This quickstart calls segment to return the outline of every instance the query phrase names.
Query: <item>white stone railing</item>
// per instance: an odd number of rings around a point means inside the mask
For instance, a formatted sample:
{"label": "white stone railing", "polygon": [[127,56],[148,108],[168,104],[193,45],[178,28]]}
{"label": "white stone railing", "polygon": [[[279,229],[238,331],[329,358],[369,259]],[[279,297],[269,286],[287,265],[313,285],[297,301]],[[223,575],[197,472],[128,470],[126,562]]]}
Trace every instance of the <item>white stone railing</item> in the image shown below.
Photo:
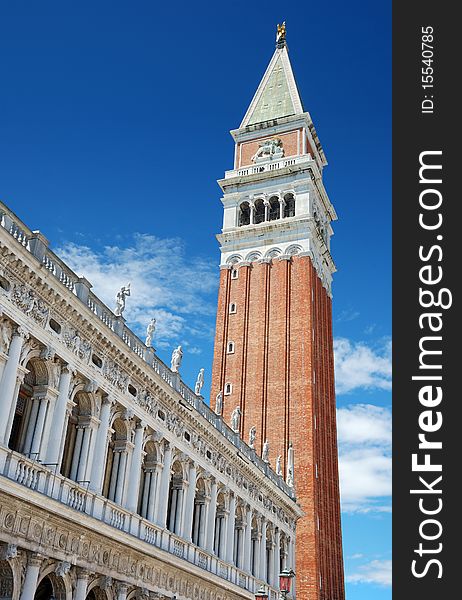
{"label": "white stone railing", "polygon": [[270,160],[267,162],[246,166],[242,168],[225,171],[225,179],[229,179],[239,177],[244,177],[278,170],[284,168],[305,163],[314,163],[314,161],[310,154],[300,156],[285,158],[275,161]]}
{"label": "white stone railing", "polygon": [[[121,340],[169,385],[180,394],[182,398],[216,428],[252,462],[291,498],[295,498],[294,489],[286,485],[283,479],[279,476],[250,449],[245,442],[211,411],[210,407],[185,384],[177,373],[173,373],[154,353],[153,348],[147,348],[143,342],[126,326],[124,319],[115,315],[90,289],[91,285],[87,281],[76,274],[53,252],[49,249],[47,240],[38,232],[33,232],[22,223],[4,204],[0,202],[0,225],[9,233],[24,247],[52,274],[71,292],[85,304],[100,320],[107,327],[119,336]],[[310,155],[301,156],[272,163],[275,167],[281,163],[292,161],[296,163],[306,161],[313,162]],[[266,163],[257,167],[268,167]]]}
{"label": "white stone railing", "polygon": [[29,249],[29,239],[32,234],[32,232],[25,227],[22,223],[18,223],[17,219],[13,219],[12,214],[7,208],[7,207],[0,203],[0,225],[9,233],[23,246]]}
{"label": "white stone railing", "polygon": [[105,498],[55,472],[54,469],[26,457],[16,452],[0,447],[0,487],[6,488],[1,479],[6,478],[26,487],[34,493],[40,493],[79,512],[135,537],[173,555],[177,558],[194,564],[205,570],[231,582],[247,590],[251,593],[255,593],[263,583],[275,599],[278,593],[267,584],[210,553],[181,538],[169,531],[161,528],[137,514],[133,513]]}

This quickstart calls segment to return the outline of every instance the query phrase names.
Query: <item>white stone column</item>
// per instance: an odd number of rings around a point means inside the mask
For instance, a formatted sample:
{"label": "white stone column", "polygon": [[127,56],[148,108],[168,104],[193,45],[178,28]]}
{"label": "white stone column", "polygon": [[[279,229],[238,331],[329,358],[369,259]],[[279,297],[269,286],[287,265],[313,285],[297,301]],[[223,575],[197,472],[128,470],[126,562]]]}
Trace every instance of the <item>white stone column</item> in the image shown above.
{"label": "white stone column", "polygon": [[25,435],[24,443],[22,446],[22,452],[26,455],[32,458],[38,458],[33,456],[32,455],[32,442],[34,435],[40,404],[40,399],[34,396],[31,400],[31,406],[29,414],[27,418],[27,427]]}
{"label": "white stone column", "polygon": [[[23,383],[26,371],[22,366],[18,367],[18,372],[17,379],[13,396],[14,398],[18,398],[19,394],[20,387]],[[6,445],[8,442],[10,437],[15,414],[16,403],[14,402],[11,408],[5,435]]]}
{"label": "white stone column", "polygon": [[275,585],[274,578],[274,542],[272,541],[271,540],[270,545],[269,555],[267,559],[268,563],[267,565],[268,577],[268,582],[269,584],[274,586]]}
{"label": "white stone column", "polygon": [[282,196],[279,196],[280,214],[280,219],[284,218],[284,214],[285,202]]}
{"label": "white stone column", "polygon": [[74,594],[73,596],[73,600],[85,600],[87,596],[87,589],[89,576],[89,572],[83,569],[77,568],[77,576]]}
{"label": "white stone column", "polygon": [[175,532],[175,520],[177,507],[178,497],[178,489],[173,486],[170,505],[170,511],[168,515],[168,522],[167,527],[171,532]]}
{"label": "white stone column", "polygon": [[280,563],[281,559],[280,544],[280,531],[278,527],[275,532],[275,538],[274,557],[273,580],[273,586],[277,588],[279,587],[279,583]]}
{"label": "white stone column", "polygon": [[291,537],[288,542],[288,568],[291,569],[295,569],[295,550],[294,541]]}
{"label": "white stone column", "polygon": [[252,531],[252,509],[248,505],[247,509],[245,531],[244,556],[244,568],[246,572],[251,573],[251,547],[252,541],[251,537]]}
{"label": "white stone column", "polygon": [[22,590],[20,600],[34,600],[40,568],[42,563],[42,557],[37,554],[32,554],[28,556],[27,564],[26,573]]}
{"label": "white stone column", "polygon": [[187,490],[185,508],[185,515],[182,536],[186,541],[191,542],[192,540],[192,531],[193,515],[195,504],[196,478],[197,473],[195,464],[191,461],[189,467],[189,485]]}
{"label": "white stone column", "polygon": [[207,522],[206,535],[205,548],[208,552],[213,553],[214,540],[215,530],[216,508],[217,498],[217,485],[216,481],[212,481],[211,488],[211,493],[210,502],[207,513]]}
{"label": "white stone column", "polygon": [[236,499],[234,494],[232,494],[230,500],[229,516],[228,519],[226,536],[227,540],[226,549],[226,559],[228,563],[233,563],[234,548],[234,537],[235,521]]}
{"label": "white stone column", "polygon": [[147,508],[147,519],[153,522],[156,522],[159,503],[159,484],[161,477],[161,468],[158,464],[155,469],[151,471],[151,476],[149,488],[149,494]]}
{"label": "white stone column", "polygon": [[49,404],[49,398],[46,396],[42,396],[39,400],[39,405],[37,418],[33,434],[31,445],[30,453],[32,458],[40,458],[40,451],[42,443],[42,438],[44,430],[45,421],[48,410]]}
{"label": "white stone column", "polygon": [[108,498],[113,501],[115,497],[119,466],[121,450],[113,449],[113,456],[112,461],[111,476],[108,494]]}
{"label": "white stone column", "polygon": [[9,349],[8,359],[3,371],[2,379],[0,383],[0,444],[8,445],[9,432],[7,429],[10,413],[14,408],[17,399],[14,393],[16,388],[17,376],[22,347],[24,342],[28,335],[20,326],[12,337]]}
{"label": "white stone column", "polygon": [[81,451],[82,441],[84,433],[84,429],[83,425],[77,425],[76,430],[76,437],[75,441],[73,454],[71,468],[69,478],[76,481],[78,472],[79,462],[81,455]]}
{"label": "white stone column", "polygon": [[[48,404],[45,420],[42,431],[39,455],[39,460],[44,463],[46,462],[46,457],[51,435],[51,431],[53,416],[56,409],[56,404],[59,393],[59,389],[52,387],[48,387],[46,397]],[[61,428],[61,432],[63,432],[65,428]]]}
{"label": "white stone column", "polygon": [[218,555],[222,560],[226,560],[227,544],[227,536],[229,521],[229,512],[225,512],[225,514],[218,519],[219,540]]}
{"label": "white stone column", "polygon": [[254,224],[255,206],[255,205],[253,201],[249,201],[250,211],[250,224]]}
{"label": "white stone column", "polygon": [[145,423],[142,422],[138,424],[135,433],[134,448],[132,453],[127,486],[127,496],[125,504],[127,509],[133,512],[137,512],[139,494],[139,490],[141,474],[142,463],[143,441],[144,437]]}
{"label": "white stone column", "polygon": [[89,440],[88,447],[85,464],[85,468],[83,478],[86,481],[90,481],[91,473],[93,465],[94,459],[94,455],[97,433],[97,429],[99,425],[100,421],[95,417],[91,417],[89,424]]}
{"label": "white stone column", "polygon": [[172,451],[171,445],[167,442],[165,444],[163,469],[161,474],[159,490],[158,515],[157,524],[164,529],[166,526],[166,522],[168,503],[168,496],[171,473]]}
{"label": "white stone column", "polygon": [[242,570],[244,569],[245,565],[244,558],[245,560],[245,527],[242,523],[238,531],[237,541],[239,550],[238,555],[237,567]]}
{"label": "white stone column", "polygon": [[111,409],[113,401],[106,397],[102,401],[102,405],[100,413],[100,423],[96,435],[94,450],[94,461],[93,459],[90,480],[90,489],[99,494],[102,492],[103,480],[107,459],[108,433],[110,423]]}
{"label": "white stone column", "polygon": [[267,521],[263,517],[262,521],[260,545],[259,576],[261,580],[266,581],[266,543],[267,525]]}
{"label": "white stone column", "polygon": [[269,221],[270,202],[269,201],[266,197],[264,200],[265,216],[265,221]]}
{"label": "white stone column", "polygon": [[175,534],[181,536],[183,520],[184,498],[185,493],[184,486],[184,482],[182,482],[182,487],[177,490],[176,506],[175,515],[174,530]]}
{"label": "white stone column", "polygon": [[122,504],[123,495],[126,476],[126,471],[128,456],[128,450],[124,449],[120,454],[120,458],[118,467],[117,480],[114,501],[118,504]]}
{"label": "white stone column", "polygon": [[261,546],[261,538],[260,534],[257,534],[257,539],[255,540],[254,549],[254,555],[253,559],[254,563],[254,569],[253,573],[255,577],[259,578],[260,576],[260,560],[261,554],[260,550]]}
{"label": "white stone column", "polygon": [[83,429],[83,434],[81,447],[80,458],[77,471],[76,480],[77,482],[81,482],[86,481],[86,476],[88,457],[89,450],[92,432],[92,427],[88,424],[86,424]]}
{"label": "white stone column", "polygon": [[151,469],[145,469],[144,474],[143,487],[143,491],[141,503],[141,514],[144,518],[148,518],[149,497],[150,497],[151,484],[153,473]]}
{"label": "white stone column", "polygon": [[204,503],[199,505],[199,519],[198,542],[198,546],[205,549],[205,537],[207,529],[207,520],[209,499],[207,497]]}
{"label": "white stone column", "polygon": [[50,432],[47,449],[45,455],[45,462],[51,465],[56,463],[58,471],[60,460],[60,455],[62,439],[66,434],[66,413],[70,386],[72,375],[72,368],[68,366],[64,366],[61,371],[57,398],[51,422]]}
{"label": "white stone column", "polygon": [[119,600],[126,600],[128,591],[128,585],[124,583],[118,583],[116,586],[116,592],[117,594],[116,599]]}

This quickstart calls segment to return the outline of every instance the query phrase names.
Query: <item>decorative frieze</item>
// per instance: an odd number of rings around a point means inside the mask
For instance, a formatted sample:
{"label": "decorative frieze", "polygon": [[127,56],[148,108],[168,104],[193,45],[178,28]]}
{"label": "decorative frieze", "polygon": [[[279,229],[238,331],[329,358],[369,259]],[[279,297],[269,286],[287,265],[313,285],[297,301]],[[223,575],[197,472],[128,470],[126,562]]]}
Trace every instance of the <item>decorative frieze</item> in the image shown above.
{"label": "decorative frieze", "polygon": [[40,326],[44,327],[48,319],[49,309],[46,304],[36,293],[36,292],[29,287],[23,284],[15,284],[13,290],[11,297],[13,302],[27,315],[36,321]]}

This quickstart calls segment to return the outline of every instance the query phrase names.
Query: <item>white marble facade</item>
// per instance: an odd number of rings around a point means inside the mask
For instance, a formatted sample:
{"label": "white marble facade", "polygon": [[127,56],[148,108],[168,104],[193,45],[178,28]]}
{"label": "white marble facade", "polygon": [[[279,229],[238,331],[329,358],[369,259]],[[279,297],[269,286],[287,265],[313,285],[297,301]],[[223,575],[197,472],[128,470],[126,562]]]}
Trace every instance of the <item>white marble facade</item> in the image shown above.
{"label": "white marble facade", "polygon": [[122,314],[118,316],[92,293],[90,282],[72,272],[49,248],[45,236],[26,227],[6,206],[0,206],[0,599],[127,600],[134,598],[166,598],[212,600],[252,598],[262,583],[276,600],[279,569],[294,566],[295,524],[301,514],[292,489],[282,479],[183,382],[178,372],[171,371],[127,326]]}

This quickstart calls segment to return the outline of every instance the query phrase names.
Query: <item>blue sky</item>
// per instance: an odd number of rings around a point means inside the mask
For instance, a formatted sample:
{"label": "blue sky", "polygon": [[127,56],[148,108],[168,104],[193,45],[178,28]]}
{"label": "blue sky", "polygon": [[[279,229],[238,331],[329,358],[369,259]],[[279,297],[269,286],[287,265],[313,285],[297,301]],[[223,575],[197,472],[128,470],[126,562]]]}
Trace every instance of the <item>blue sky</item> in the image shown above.
{"label": "blue sky", "polygon": [[117,287],[131,280],[133,289],[125,312],[129,323],[141,336],[152,314],[159,322],[155,343],[159,356],[168,362],[172,347],[182,342],[186,350],[182,370],[183,378],[192,385],[199,367],[205,366],[208,386],[212,356],[219,255],[215,235],[221,228],[220,190],[215,181],[232,166],[233,144],[229,130],[238,126],[273,52],[275,23],[287,20],[289,54],[305,107],[311,114],[330,164],[325,170],[325,185],[339,215],[331,248],[339,270],[334,279],[334,319],[342,483],[344,545],[348,600],[390,599],[391,542],[390,485],[391,178],[391,2],[332,1],[328,3],[276,2],[255,3],[241,2],[216,3],[90,2],[0,3],[0,40],[2,93],[0,97],[0,196],[31,228],[43,230],[55,250],[93,283],[95,292],[112,305]]}

